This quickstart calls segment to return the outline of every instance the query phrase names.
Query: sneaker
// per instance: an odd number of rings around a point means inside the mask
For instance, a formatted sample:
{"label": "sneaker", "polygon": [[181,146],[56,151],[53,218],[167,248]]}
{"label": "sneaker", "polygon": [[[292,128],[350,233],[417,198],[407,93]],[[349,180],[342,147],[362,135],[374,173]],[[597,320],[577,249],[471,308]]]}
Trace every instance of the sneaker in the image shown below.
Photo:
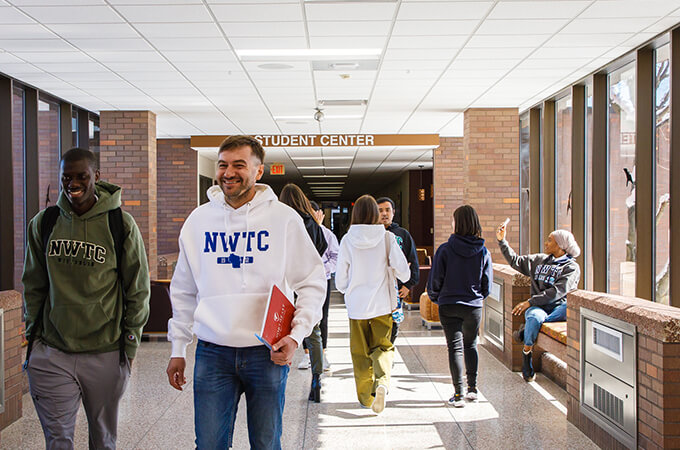
{"label": "sneaker", "polygon": [[376,414],[380,414],[385,408],[387,390],[385,386],[379,385],[376,390],[375,398],[371,407]]}
{"label": "sneaker", "polygon": [[478,398],[477,388],[473,387],[468,387],[467,393],[465,395],[465,399],[470,402],[477,402]]}
{"label": "sneaker", "polygon": [[523,352],[523,360],[522,371],[523,377],[526,382],[531,382],[535,380],[536,376],[533,368],[532,359],[532,352],[526,353]]}
{"label": "sneaker", "polygon": [[303,370],[310,369],[311,365],[310,357],[309,354],[305,353],[301,361],[298,366],[298,369]]}
{"label": "sneaker", "polygon": [[325,352],[323,355],[323,370],[325,371],[329,371],[331,367],[331,365],[327,359],[326,356]]}
{"label": "sneaker", "polygon": [[513,339],[516,343],[523,344],[524,342],[524,329],[525,327],[523,323],[518,330],[513,331],[512,335]]}
{"label": "sneaker", "polygon": [[447,403],[450,406],[456,407],[457,408],[461,408],[465,406],[464,398],[462,394],[454,394],[454,396],[449,399]]}

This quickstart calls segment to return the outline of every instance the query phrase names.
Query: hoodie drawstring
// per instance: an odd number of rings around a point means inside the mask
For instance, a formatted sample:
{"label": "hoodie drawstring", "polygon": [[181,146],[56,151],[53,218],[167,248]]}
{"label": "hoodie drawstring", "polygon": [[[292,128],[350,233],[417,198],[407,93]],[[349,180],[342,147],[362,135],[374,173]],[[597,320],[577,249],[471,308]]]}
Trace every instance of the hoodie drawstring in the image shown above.
{"label": "hoodie drawstring", "polygon": [[[242,265],[242,269],[241,273],[242,277],[242,289],[245,289],[246,285],[245,278],[245,270],[247,265],[246,262],[248,246],[247,243],[244,243],[244,261]],[[247,207],[246,212],[246,240],[250,239],[249,238],[249,218],[251,206],[251,202],[248,202],[246,206]]]}

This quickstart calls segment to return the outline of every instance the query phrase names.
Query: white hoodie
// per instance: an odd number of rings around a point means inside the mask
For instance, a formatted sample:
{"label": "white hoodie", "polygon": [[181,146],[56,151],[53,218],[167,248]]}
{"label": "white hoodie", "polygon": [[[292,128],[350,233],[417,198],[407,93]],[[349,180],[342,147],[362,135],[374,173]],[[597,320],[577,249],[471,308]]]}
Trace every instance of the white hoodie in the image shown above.
{"label": "white hoodie", "polygon": [[256,194],[250,202],[236,209],[227,204],[220,186],[213,186],[207,192],[210,202],[195,209],[187,219],[180,232],[179,243],[180,252],[170,289],[173,315],[168,324],[168,338],[172,343],[172,357],[185,357],[187,345],[192,342],[192,331],[200,339],[214,344],[235,347],[245,347],[263,345],[254,335],[260,332],[270,289],[275,283],[293,300],[292,291],[297,292],[296,310],[290,335],[298,344],[311,333],[314,325],[321,319],[326,287],[324,266],[306,230],[299,214],[279,200],[268,185],[255,184]]}
{"label": "white hoodie", "polygon": [[341,241],[336,270],[335,281],[336,288],[343,293],[348,313],[349,319],[369,319],[392,313],[391,298],[396,295],[395,290],[397,286],[390,286],[388,275],[387,247],[385,241],[387,233],[389,237],[389,266],[393,268],[398,279],[405,283],[411,277],[408,263],[393,234],[385,229],[382,224],[370,225],[352,225]]}

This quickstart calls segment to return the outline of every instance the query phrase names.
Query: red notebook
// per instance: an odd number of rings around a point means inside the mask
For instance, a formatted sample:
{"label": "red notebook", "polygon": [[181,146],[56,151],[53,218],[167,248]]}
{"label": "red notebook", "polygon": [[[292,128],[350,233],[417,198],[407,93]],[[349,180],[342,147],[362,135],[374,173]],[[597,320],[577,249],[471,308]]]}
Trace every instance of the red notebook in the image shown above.
{"label": "red notebook", "polygon": [[273,344],[277,343],[280,339],[290,334],[292,326],[292,321],[296,307],[276,285],[273,285],[270,294],[260,334],[254,335],[271,350]]}

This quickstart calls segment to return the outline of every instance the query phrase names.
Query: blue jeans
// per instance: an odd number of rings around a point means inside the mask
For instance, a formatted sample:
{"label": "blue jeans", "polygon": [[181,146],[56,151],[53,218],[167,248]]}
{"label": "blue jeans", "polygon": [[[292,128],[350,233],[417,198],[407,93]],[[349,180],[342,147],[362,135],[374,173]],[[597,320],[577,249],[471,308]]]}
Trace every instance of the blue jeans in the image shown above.
{"label": "blue jeans", "polygon": [[271,361],[269,348],[262,346],[238,348],[217,345],[199,340],[196,352],[196,359],[194,371],[194,400],[196,443],[198,449],[222,449],[231,447],[235,420],[239,401],[242,393],[246,394],[248,430],[251,449],[281,449],[282,419],[289,366],[278,366]]}
{"label": "blue jeans", "polygon": [[551,304],[543,306],[532,306],[525,311],[524,345],[527,346],[533,346],[535,342],[541,327],[544,322],[557,322],[566,320],[566,315],[567,305],[565,301],[558,304]]}

